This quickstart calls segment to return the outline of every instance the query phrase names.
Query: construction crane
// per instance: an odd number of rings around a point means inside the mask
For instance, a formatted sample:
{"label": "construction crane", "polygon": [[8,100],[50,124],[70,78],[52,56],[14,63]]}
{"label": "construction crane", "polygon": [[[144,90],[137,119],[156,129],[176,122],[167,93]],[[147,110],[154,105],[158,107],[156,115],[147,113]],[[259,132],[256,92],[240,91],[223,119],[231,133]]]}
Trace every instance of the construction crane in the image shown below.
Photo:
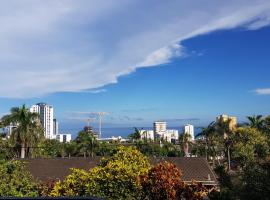
{"label": "construction crane", "polygon": [[[94,116],[92,115],[98,116],[99,122],[99,138],[101,138],[102,132],[102,120],[103,116],[108,115],[110,114],[107,112],[75,112],[78,114],[87,115]],[[89,119],[96,119],[94,118],[86,118]],[[84,118],[78,118],[81,119],[86,119]]]}
{"label": "construction crane", "polygon": [[110,114],[106,112],[90,112],[90,114],[95,115],[97,115],[99,118],[99,138],[101,138],[102,133],[102,129],[101,131],[102,127],[102,120],[103,116],[108,115]]}
{"label": "construction crane", "polygon": [[86,118],[78,117],[73,117],[68,119],[77,120],[78,120],[86,122],[87,126],[90,127],[90,123],[94,121],[96,118],[92,118],[90,117]]}

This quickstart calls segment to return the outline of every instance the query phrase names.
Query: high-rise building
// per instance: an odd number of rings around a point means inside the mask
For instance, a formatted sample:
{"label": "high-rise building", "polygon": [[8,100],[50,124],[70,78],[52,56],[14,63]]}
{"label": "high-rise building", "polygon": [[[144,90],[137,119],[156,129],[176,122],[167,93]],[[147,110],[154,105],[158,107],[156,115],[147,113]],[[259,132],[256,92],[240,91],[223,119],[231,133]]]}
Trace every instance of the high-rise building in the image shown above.
{"label": "high-rise building", "polygon": [[55,139],[56,137],[56,135],[54,133],[54,125],[53,121],[54,117],[53,112],[53,107],[44,103],[39,103],[35,105],[33,105],[30,109],[30,111],[33,112],[40,114],[40,121],[44,129],[44,134],[45,138],[50,139]]}
{"label": "high-rise building", "polygon": [[230,130],[234,130],[237,126],[237,117],[229,116],[224,114],[222,115],[221,115],[216,118],[216,122],[228,122],[229,124],[229,126]]}
{"label": "high-rise building", "polygon": [[58,121],[55,119],[53,119],[53,131],[54,135],[58,135],[59,133]]}
{"label": "high-rise building", "polygon": [[191,136],[191,140],[195,140],[194,130],[194,126],[190,124],[188,124],[184,126],[184,132],[185,134],[189,134]]}
{"label": "high-rise building", "polygon": [[174,141],[178,140],[179,135],[178,134],[178,130],[168,130],[167,127],[167,123],[164,121],[155,121],[153,125],[154,131],[154,138],[159,139],[161,139],[168,142],[176,142]]}
{"label": "high-rise building", "polygon": [[159,138],[166,133],[167,128],[166,126],[166,122],[162,121],[155,121],[153,125],[154,127],[154,133],[155,137]]}

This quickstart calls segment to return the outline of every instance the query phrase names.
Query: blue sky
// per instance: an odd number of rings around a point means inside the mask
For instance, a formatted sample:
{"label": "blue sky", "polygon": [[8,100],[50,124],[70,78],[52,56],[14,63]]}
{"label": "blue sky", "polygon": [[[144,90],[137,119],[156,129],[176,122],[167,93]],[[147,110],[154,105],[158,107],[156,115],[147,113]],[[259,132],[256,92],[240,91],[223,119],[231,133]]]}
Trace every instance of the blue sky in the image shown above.
{"label": "blue sky", "polygon": [[270,61],[269,57],[270,47],[270,14],[270,1],[228,1],[219,3],[211,1],[206,5],[203,1],[158,1],[159,3],[139,1],[94,1],[90,4],[82,0],[75,4],[71,1],[29,1],[21,6],[19,1],[6,2],[5,9],[10,8],[11,14],[0,10],[3,27],[0,33],[1,52],[0,61],[1,76],[0,83],[0,115],[6,114],[11,106],[30,105],[41,101],[54,105],[55,114],[63,127],[79,126],[84,123],[71,118],[87,117],[79,112],[104,111],[111,113],[105,119],[105,126],[150,126],[154,120],[167,120],[169,125],[174,126],[190,123],[200,126],[209,123],[218,115],[224,113],[236,116],[243,121],[247,115],[259,114],[270,115]]}

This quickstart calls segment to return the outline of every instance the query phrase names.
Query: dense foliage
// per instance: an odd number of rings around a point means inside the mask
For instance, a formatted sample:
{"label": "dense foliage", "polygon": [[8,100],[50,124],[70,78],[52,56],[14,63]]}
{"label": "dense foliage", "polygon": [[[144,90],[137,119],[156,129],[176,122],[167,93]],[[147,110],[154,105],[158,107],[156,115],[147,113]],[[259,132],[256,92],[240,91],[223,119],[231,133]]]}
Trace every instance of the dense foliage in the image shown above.
{"label": "dense foliage", "polygon": [[29,172],[25,169],[24,164],[19,161],[1,161],[0,164],[0,172],[1,176],[0,187],[0,196],[5,197],[23,197],[25,196],[30,197],[34,197],[38,196],[38,186],[34,181],[32,177]]}
{"label": "dense foliage", "polygon": [[233,154],[233,158],[237,161],[243,166],[244,166],[250,162],[256,161],[254,160],[256,159],[263,159],[268,155],[269,151],[269,147],[267,143],[267,137],[255,128],[239,128],[235,133],[234,137]]}
{"label": "dense foliage", "polygon": [[269,199],[270,195],[270,162],[268,161],[263,161],[265,162],[255,163],[250,163],[249,165],[245,167],[243,176],[243,180],[245,183],[241,195],[242,199],[247,199],[254,200],[259,199],[264,200]]}
{"label": "dense foliage", "polygon": [[[223,138],[216,129],[214,124],[208,133],[203,135],[206,137],[206,141],[210,141],[209,137],[216,137],[215,142],[216,143],[215,148],[219,150],[216,157],[226,158],[226,160],[222,160],[216,168],[216,172],[220,180],[220,192],[212,192],[209,199],[269,199],[269,175],[270,171],[269,158],[270,141],[269,116],[264,118],[260,116],[252,116],[248,117],[249,122],[239,126],[229,132],[226,139]],[[211,143],[207,143],[210,147],[207,150],[211,148]],[[213,162],[215,161],[215,157],[213,157]]]}
{"label": "dense foliage", "polygon": [[143,193],[144,193],[144,199],[155,200],[163,200],[186,199],[199,200],[206,196],[206,189],[201,185],[195,183],[191,185],[186,185],[181,179],[181,172],[174,164],[167,162],[163,162],[165,163],[160,163],[149,170],[147,174],[140,177],[140,181]]}
{"label": "dense foliage", "polygon": [[138,196],[139,186],[137,179],[137,177],[148,172],[150,165],[148,160],[146,157],[133,147],[119,147],[119,148],[116,154],[109,158],[105,158],[101,161],[100,165],[94,168],[87,172],[83,170],[73,169],[72,174],[67,177],[63,182],[58,182],[55,186],[51,194],[53,196],[95,196],[104,197],[108,199],[137,199]]}
{"label": "dense foliage", "polygon": [[[270,156],[270,116],[264,117],[260,115],[248,116],[248,123],[240,124],[232,128],[230,120],[213,122],[203,129],[196,141],[191,141],[189,135],[182,134],[176,143],[169,143],[160,140],[152,141],[146,138],[141,139],[139,129],[135,128],[134,132],[129,136],[130,140],[123,145],[128,147],[123,147],[120,141],[102,142],[96,139],[91,129],[86,129],[78,133],[77,138],[70,143],[61,143],[57,140],[46,140],[43,135],[43,130],[36,114],[32,113],[24,106],[11,109],[11,113],[0,120],[0,128],[10,125],[14,125],[11,136],[0,133],[0,160],[8,160],[0,163],[0,173],[2,177],[0,185],[0,196],[7,196],[97,196],[109,199],[136,199],[140,198],[153,199],[192,199],[200,198],[204,191],[202,186],[195,184],[187,187],[181,180],[181,174],[171,163],[163,163],[151,168],[148,159],[144,156],[165,156],[170,157],[197,156],[205,157],[211,165],[215,169],[220,181],[220,189],[213,192],[209,195],[209,199],[266,199],[270,194],[269,190]],[[86,157],[105,156],[100,165],[88,171],[73,169],[71,174],[62,182],[57,183],[53,180],[47,184],[35,183],[20,161],[7,161],[15,158],[24,157],[38,158],[63,157],[70,157],[72,156],[82,156]]]}

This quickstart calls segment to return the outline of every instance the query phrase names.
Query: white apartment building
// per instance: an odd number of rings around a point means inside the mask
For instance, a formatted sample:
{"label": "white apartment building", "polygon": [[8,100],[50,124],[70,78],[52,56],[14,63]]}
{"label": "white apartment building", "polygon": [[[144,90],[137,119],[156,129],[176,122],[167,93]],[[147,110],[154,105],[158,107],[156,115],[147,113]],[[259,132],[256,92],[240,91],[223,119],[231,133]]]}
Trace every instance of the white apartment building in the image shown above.
{"label": "white apartment building", "polygon": [[170,129],[172,130],[167,130],[166,133],[170,135],[172,140],[178,140],[179,138],[179,134],[178,130]]}
{"label": "white apartment building", "polygon": [[53,131],[54,135],[58,135],[59,134],[59,130],[58,121],[55,119],[53,119]]}
{"label": "white apartment building", "polygon": [[154,131],[152,130],[140,130],[141,139],[152,140],[153,142],[154,138]]}
{"label": "white apartment building", "polygon": [[50,139],[56,139],[56,134],[54,134],[54,125],[53,121],[54,117],[53,113],[53,107],[48,105],[45,103],[39,103],[35,105],[33,105],[30,109],[30,111],[33,112],[40,114],[40,120],[42,125],[44,129],[44,134],[45,138]]}
{"label": "white apartment building", "polygon": [[98,141],[105,142],[107,143],[117,141],[122,142],[126,142],[129,140],[124,138],[123,138],[120,136],[111,136],[113,137],[105,138],[97,138]]}
{"label": "white apartment building", "polygon": [[165,134],[167,129],[167,125],[166,122],[162,121],[156,121],[153,123],[154,133],[155,138],[160,138]]}
{"label": "white apartment building", "polygon": [[155,121],[153,125],[154,131],[154,138],[159,138],[164,140],[168,142],[172,142],[174,139],[174,141],[178,140],[179,136],[178,130],[172,130],[174,129],[169,130],[169,128],[167,131],[167,123],[163,121],[156,121],[156,123]]}
{"label": "white apartment building", "polygon": [[58,134],[57,133],[56,138],[59,142],[66,143],[70,142],[72,138],[71,134]]}
{"label": "white apartment building", "polygon": [[195,140],[194,130],[194,126],[190,124],[188,124],[184,126],[184,132],[185,134],[189,134],[191,137],[192,142],[194,140]]}

